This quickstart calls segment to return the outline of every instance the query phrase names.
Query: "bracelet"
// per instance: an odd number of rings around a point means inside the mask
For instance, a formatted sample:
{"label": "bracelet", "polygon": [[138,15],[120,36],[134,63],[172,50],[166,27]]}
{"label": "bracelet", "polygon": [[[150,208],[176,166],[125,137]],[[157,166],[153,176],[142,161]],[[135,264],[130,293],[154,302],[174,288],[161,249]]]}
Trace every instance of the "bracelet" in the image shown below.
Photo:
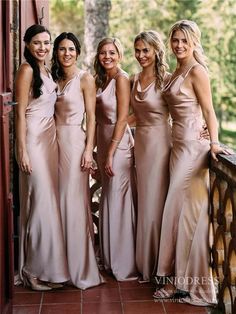
{"label": "bracelet", "polygon": [[111,140],[111,141],[116,143],[120,143],[120,140],[112,139]]}
{"label": "bracelet", "polygon": [[220,145],[220,143],[216,141],[212,141],[211,143],[210,141],[210,146],[213,145]]}

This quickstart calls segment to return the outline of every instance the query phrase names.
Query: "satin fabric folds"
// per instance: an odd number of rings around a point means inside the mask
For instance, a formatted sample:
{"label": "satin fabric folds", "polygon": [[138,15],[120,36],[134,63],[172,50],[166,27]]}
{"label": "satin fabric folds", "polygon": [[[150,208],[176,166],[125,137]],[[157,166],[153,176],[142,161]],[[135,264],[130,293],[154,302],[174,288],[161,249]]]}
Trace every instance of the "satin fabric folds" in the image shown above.
{"label": "satin fabric folds", "polygon": [[[104,91],[98,90],[97,97],[96,111],[97,131],[97,152],[98,164],[102,179],[102,192],[101,196],[99,217],[100,223],[100,251],[102,262],[106,270],[112,272],[118,281],[137,279],[137,275],[135,263],[135,236],[136,232],[135,193],[134,171],[133,148],[133,139],[128,125],[122,139],[117,148],[113,158],[113,171],[115,175],[109,178],[105,173],[104,168],[107,154],[115,126],[117,114],[116,87],[116,80],[114,77]],[[126,75],[123,71],[117,75]]]}
{"label": "satin fabric folds", "polygon": [[154,81],[142,91],[139,81],[139,73],[134,78],[133,86],[131,94],[131,103],[136,119],[135,144],[134,148],[137,177],[138,207],[136,253],[136,261],[139,272],[142,274],[142,279],[146,281],[150,281],[151,277],[156,275],[159,252],[159,246],[162,216],[169,183],[169,159],[171,144],[171,139],[170,126],[168,122],[168,108],[161,96],[160,90],[156,90]]}
{"label": "satin fabric folds", "polygon": [[166,276],[170,275],[174,276],[175,286],[179,289],[186,291],[190,293],[190,298],[185,298],[185,302],[198,305],[216,304],[216,298],[210,266],[209,255],[209,219],[208,215],[209,207],[209,176],[208,163],[209,141],[205,139],[200,139],[200,133],[202,129],[203,122],[201,109],[194,92],[185,86],[185,80],[191,68],[187,72],[177,77],[164,88],[163,95],[168,104],[173,121],[172,133],[173,137],[173,146],[170,159],[170,184],[164,210],[162,225],[158,271],[158,276]]}
{"label": "satin fabric folds", "polygon": [[88,172],[82,172],[80,167],[82,156],[85,146],[86,135],[81,126],[85,110],[83,94],[80,88],[80,80],[85,71],[81,71],[76,75],[65,85],[62,91],[58,90],[57,100],[55,109],[57,133],[59,152],[59,180],[60,202],[62,220],[70,278],[72,283],[79,288],[84,289],[98,285],[104,281],[100,274],[98,268],[95,255],[93,241],[93,229],[90,205],[89,188],[89,176]]}
{"label": "satin fabric folds", "polygon": [[20,172],[20,239],[19,266],[19,272],[21,280],[24,281],[23,268],[31,275],[45,281],[54,282],[64,282],[69,279],[62,230],[58,198],[58,154],[56,138],[56,130],[54,120],[54,107],[56,99],[56,94],[55,90],[56,86],[51,77],[47,77],[41,73],[41,77],[43,81],[42,90],[42,95],[36,99],[30,94],[29,99],[29,103],[26,110],[26,123],[27,127],[26,136],[26,142],[27,150],[32,167],[32,173],[29,175]]}

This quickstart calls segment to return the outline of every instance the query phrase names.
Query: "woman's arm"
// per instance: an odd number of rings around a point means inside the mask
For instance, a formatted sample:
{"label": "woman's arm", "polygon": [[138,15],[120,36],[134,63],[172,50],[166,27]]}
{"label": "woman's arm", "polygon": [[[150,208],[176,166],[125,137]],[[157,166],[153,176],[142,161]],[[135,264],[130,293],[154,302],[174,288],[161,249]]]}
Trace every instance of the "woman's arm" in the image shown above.
{"label": "woman's arm", "polygon": [[22,64],[20,68],[17,73],[15,84],[15,91],[17,106],[16,104],[15,117],[16,139],[16,154],[17,160],[20,170],[28,174],[32,173],[32,169],[29,157],[27,152],[26,141],[26,119],[25,115],[28,104],[29,94],[33,77],[33,71],[31,67],[27,64]]}
{"label": "woman's arm", "polygon": [[[133,110],[132,106],[131,108],[131,112],[130,110],[129,115],[127,121],[130,127],[135,127],[136,125],[136,119],[135,114],[132,112]],[[133,87],[134,81],[134,75],[130,76],[130,86],[131,92]]]}
{"label": "woman's arm", "polygon": [[129,109],[130,95],[130,83],[128,78],[122,75],[121,75],[117,77],[116,82],[116,87],[117,109],[117,119],[114,130],[111,142],[108,150],[106,163],[105,166],[105,170],[108,176],[114,176],[113,168],[112,165],[113,161],[113,157],[117,147],[123,136],[126,128],[127,126],[127,121]]}
{"label": "woman's arm", "polygon": [[94,78],[89,73],[85,73],[81,79],[81,88],[83,92],[84,100],[85,104],[86,120],[86,144],[84,152],[82,158],[81,163],[81,167],[84,172],[92,167],[93,159],[94,135],[95,137],[95,113],[96,95],[96,91]]}
{"label": "woman's arm", "polygon": [[216,116],[212,102],[212,97],[210,83],[208,75],[204,68],[200,66],[194,67],[190,73],[190,78],[195,92],[203,113],[204,118],[206,122],[210,137],[211,143],[210,142],[211,154],[213,159],[217,160],[216,154],[223,153],[228,154],[228,151],[220,147],[218,137],[218,124]]}
{"label": "woman's arm", "polygon": [[127,121],[130,127],[135,127],[136,125],[136,117],[134,113],[131,113],[128,117]]}

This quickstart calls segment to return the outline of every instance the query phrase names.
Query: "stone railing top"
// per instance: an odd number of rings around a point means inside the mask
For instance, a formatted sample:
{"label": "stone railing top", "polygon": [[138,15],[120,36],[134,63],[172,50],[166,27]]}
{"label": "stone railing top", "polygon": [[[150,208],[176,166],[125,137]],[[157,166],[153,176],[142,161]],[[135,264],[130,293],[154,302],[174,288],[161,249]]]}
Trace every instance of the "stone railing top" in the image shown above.
{"label": "stone railing top", "polygon": [[215,172],[217,172],[222,176],[229,180],[230,181],[232,186],[236,186],[236,153],[231,155],[226,155],[220,154],[216,157],[218,157],[218,162],[214,160],[211,157],[210,165],[210,169]]}

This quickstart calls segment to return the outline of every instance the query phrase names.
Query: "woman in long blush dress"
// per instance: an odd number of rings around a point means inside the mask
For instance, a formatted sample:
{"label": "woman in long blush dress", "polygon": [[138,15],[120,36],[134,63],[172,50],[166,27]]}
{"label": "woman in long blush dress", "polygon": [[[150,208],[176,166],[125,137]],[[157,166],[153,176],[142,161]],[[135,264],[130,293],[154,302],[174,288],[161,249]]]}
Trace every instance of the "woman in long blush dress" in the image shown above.
{"label": "woman in long blush dress", "polygon": [[140,282],[150,281],[152,277],[156,275],[159,252],[159,246],[162,216],[164,205],[169,183],[169,159],[171,143],[171,138],[170,125],[168,121],[169,115],[168,107],[162,97],[161,92],[164,82],[168,76],[166,72],[167,65],[165,61],[165,48],[160,36],[157,32],[152,30],[139,33],[134,41],[135,56],[142,69],[141,72],[133,76],[131,80],[132,85],[131,96],[131,103],[136,121],[135,140],[134,150],[135,154],[135,161],[137,176],[137,192],[138,196],[137,207],[138,207],[137,220],[136,261],[138,269],[141,275]]}
{"label": "woman in long blush dress", "polygon": [[49,53],[51,44],[51,37],[49,31],[42,25],[33,25],[26,30],[24,37],[25,45],[24,55],[26,60],[19,68],[16,79],[16,150],[17,160],[20,170],[20,237],[19,270],[20,279],[34,290],[49,290],[53,287],[61,286],[49,284],[64,282],[69,279],[62,229],[58,198],[58,149],[56,139],[56,130],[54,118],[54,107],[56,99],[56,86],[49,71],[45,65],[45,59]]}
{"label": "woman in long blush dress", "polygon": [[[209,262],[209,243],[208,239],[209,219],[208,215],[209,205],[209,182],[208,155],[209,149],[213,159],[217,160],[217,153],[229,153],[219,145],[217,123],[212,101],[209,79],[200,39],[200,32],[195,22],[184,20],[176,23],[172,26],[169,37],[171,48],[177,60],[177,67],[170,80],[164,88],[163,95],[169,107],[173,122],[172,131],[173,145],[170,158],[170,183],[167,197],[164,208],[157,275],[162,277],[165,284],[164,276],[173,276],[172,281],[175,291],[174,297],[180,297],[181,301],[197,305],[216,304],[216,297]],[[203,122],[203,116],[206,122],[209,131],[210,141],[199,137]],[[153,295],[157,298],[169,298],[171,293],[163,287]]]}
{"label": "woman in long blush dress", "polygon": [[[73,285],[79,288],[84,289],[98,285],[104,281],[99,272],[94,251],[93,238],[93,229],[90,205],[89,188],[89,170],[92,165],[93,159],[92,155],[94,142],[95,122],[95,107],[96,93],[94,79],[90,74],[82,70],[77,67],[77,59],[80,53],[80,43],[74,34],[64,32],[57,37],[54,42],[52,65],[52,75],[58,86],[57,99],[55,107],[55,114],[59,152],[59,184],[60,204],[63,227],[70,278]],[[86,132],[82,128],[83,119],[86,113]]]}
{"label": "woman in long blush dress", "polygon": [[135,205],[134,161],[133,158],[133,139],[129,128],[127,124],[127,118],[129,109],[130,93],[130,88],[128,75],[123,70],[119,68],[118,63],[122,56],[122,48],[118,39],[110,38],[105,38],[98,44],[97,53],[95,59],[95,65],[97,94],[96,111],[97,133],[97,151],[98,165],[102,178],[102,192],[100,204],[100,250],[102,262],[106,270],[111,272],[119,281],[137,279],[137,273],[135,263],[135,242],[136,228]]}

